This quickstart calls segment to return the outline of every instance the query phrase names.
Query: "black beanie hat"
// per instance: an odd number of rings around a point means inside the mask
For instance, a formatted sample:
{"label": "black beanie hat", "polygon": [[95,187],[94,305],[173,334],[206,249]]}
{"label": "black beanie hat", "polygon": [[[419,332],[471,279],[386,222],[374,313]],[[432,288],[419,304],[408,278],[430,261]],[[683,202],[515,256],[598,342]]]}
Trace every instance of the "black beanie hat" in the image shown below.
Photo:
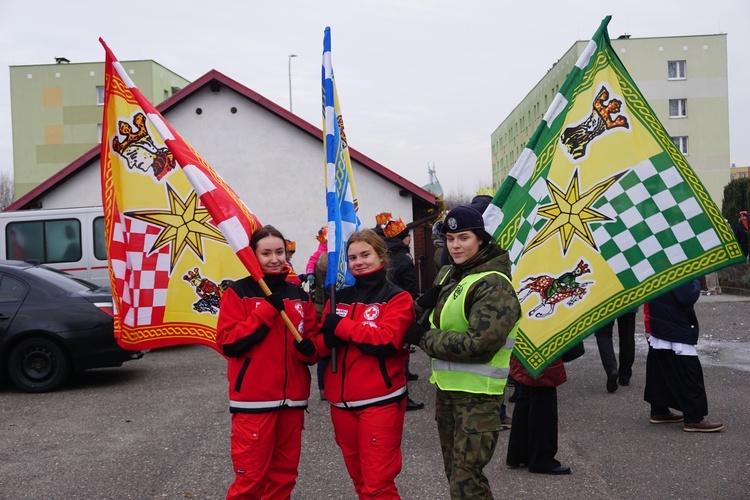
{"label": "black beanie hat", "polygon": [[458,206],[451,210],[446,217],[442,229],[442,233],[456,233],[470,230],[485,229],[483,218],[481,213],[474,208],[463,206]]}

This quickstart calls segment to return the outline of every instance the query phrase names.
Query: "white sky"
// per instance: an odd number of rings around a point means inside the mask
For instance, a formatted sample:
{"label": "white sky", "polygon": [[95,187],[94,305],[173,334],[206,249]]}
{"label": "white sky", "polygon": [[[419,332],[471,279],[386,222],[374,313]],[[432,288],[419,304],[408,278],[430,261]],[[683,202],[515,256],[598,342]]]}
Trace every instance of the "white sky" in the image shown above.
{"label": "white sky", "polygon": [[349,145],[420,186],[428,183],[427,164],[433,164],[446,193],[471,193],[491,180],[491,133],[576,40],[588,40],[607,14],[613,15],[608,34],[613,38],[628,32],[633,38],[728,33],[731,163],[750,166],[750,101],[744,93],[750,81],[750,3],[746,0],[720,0],[540,1],[506,2],[487,0],[323,0],[251,1],[107,2],[83,0],[1,1],[0,6],[0,171],[12,171],[12,140],[8,65],[52,64],[58,55],[76,62],[104,61],[104,52],[97,39],[101,35],[119,60],[151,59],[192,81],[214,68],[283,107],[289,107],[288,54],[298,54],[291,61],[293,112],[316,126],[321,127],[321,58],[324,27],[331,26],[333,64]]}

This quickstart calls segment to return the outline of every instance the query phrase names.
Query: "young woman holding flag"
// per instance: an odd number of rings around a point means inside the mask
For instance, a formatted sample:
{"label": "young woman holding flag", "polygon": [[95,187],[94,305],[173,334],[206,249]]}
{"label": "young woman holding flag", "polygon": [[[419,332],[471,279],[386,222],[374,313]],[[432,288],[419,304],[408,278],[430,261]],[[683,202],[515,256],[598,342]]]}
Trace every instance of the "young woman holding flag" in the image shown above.
{"label": "young woman holding flag", "polygon": [[[250,245],[264,274],[263,280],[272,293],[266,296],[258,282],[249,276],[233,283],[222,296],[217,327],[217,343],[228,362],[229,395],[232,418],[231,451],[235,479],[227,494],[227,499],[252,498],[289,499],[296,482],[301,446],[301,438],[311,379],[308,366],[318,361],[312,339],[318,330],[314,303],[300,286],[289,281],[290,268],[286,259],[285,238],[272,226],[264,226],[253,233]],[[281,315],[282,310],[303,337],[301,341],[294,340]]]}
{"label": "young woman holding flag", "polygon": [[332,347],[338,349],[338,368],[334,374],[329,366],[325,372],[325,395],[331,406],[331,416],[337,443],[340,447],[348,470],[359,498],[374,498],[383,499],[400,498],[394,481],[402,466],[401,444],[406,403],[406,386],[405,363],[409,352],[404,347],[404,334],[415,318],[411,295],[387,280],[387,249],[382,239],[369,228],[351,234],[347,244],[348,267],[355,279],[355,284],[336,293],[335,313],[330,313],[330,301],[325,305],[321,334],[314,339],[319,356],[330,356]]}

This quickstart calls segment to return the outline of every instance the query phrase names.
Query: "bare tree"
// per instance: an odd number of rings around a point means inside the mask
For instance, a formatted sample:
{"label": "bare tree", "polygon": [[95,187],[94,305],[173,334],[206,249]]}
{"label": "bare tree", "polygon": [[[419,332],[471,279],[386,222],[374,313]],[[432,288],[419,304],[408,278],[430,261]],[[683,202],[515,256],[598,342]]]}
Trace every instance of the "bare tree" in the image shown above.
{"label": "bare tree", "polygon": [[445,195],[444,200],[446,208],[449,210],[457,206],[462,205],[466,206],[470,204],[472,199],[474,196],[473,194],[464,190],[463,186],[457,186],[452,189]]}
{"label": "bare tree", "polygon": [[13,178],[11,174],[7,172],[2,172],[0,175],[0,210],[4,209],[11,204],[14,200],[14,182]]}

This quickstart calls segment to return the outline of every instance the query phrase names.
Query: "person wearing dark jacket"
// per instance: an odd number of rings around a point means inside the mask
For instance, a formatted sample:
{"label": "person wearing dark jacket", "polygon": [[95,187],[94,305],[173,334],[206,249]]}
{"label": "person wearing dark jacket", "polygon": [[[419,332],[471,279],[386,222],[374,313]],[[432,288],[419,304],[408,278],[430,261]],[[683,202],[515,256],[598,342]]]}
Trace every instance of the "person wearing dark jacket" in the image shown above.
{"label": "person wearing dark jacket", "polygon": [[335,313],[330,312],[330,301],[325,307],[321,333],[315,339],[317,353],[321,356],[330,356],[332,348],[337,348],[337,369],[334,374],[330,363],[325,373],[325,393],[330,405],[332,421],[337,443],[341,449],[345,463],[359,498],[399,498],[395,480],[402,467],[401,445],[406,404],[406,387],[405,364],[408,352],[404,347],[404,334],[415,319],[412,296],[387,280],[387,251],[383,240],[371,230],[365,229],[351,235],[347,243],[348,266],[355,279],[355,284],[336,293]]}
{"label": "person wearing dark jacket", "polygon": [[[242,278],[229,286],[222,296],[217,327],[217,344],[228,361],[227,373],[232,420],[231,441],[231,456],[236,478],[227,493],[227,498],[290,498],[297,477],[301,448],[301,437],[310,390],[311,377],[308,366],[317,362],[316,350],[312,340],[318,330],[313,302],[300,286],[287,281],[291,270],[286,261],[285,239],[274,226],[264,226],[252,234],[250,243],[272,294],[266,297],[258,283],[251,277]],[[280,316],[283,310],[304,338],[301,342],[295,340]]]}
{"label": "person wearing dark jacket", "polygon": [[411,294],[414,300],[419,296],[419,285],[416,272],[416,268],[410,252],[411,233],[401,219],[389,221],[383,229],[384,236],[389,258],[388,279],[393,283]]}
{"label": "person wearing dark jacket", "polygon": [[[701,294],[700,280],[694,279],[648,302],[646,309],[646,332],[650,333],[647,360],[644,398],[651,406],[649,423],[656,424],[684,422],[683,430],[687,432],[718,432],[724,428],[724,424],[707,420],[708,408],[702,369],[695,347],[698,341],[699,331],[698,321],[693,307]],[[673,413],[670,408],[681,410],[683,414]]]}
{"label": "person wearing dark jacket", "polygon": [[742,210],[739,214],[739,219],[734,229],[735,236],[745,257],[747,257],[750,250],[750,229],[748,219],[748,213]]}
{"label": "person wearing dark jacket", "polygon": [[[409,230],[400,218],[395,221],[390,213],[381,213],[376,218],[376,222],[382,222],[387,215],[389,217],[388,221],[378,227],[381,231],[376,233],[383,238],[387,248],[389,265],[387,274],[388,280],[400,288],[410,293],[414,300],[419,296],[419,285],[415,266],[410,251],[411,234]],[[415,401],[407,394],[407,411],[416,411],[424,408],[424,403]],[[410,372],[409,367],[409,360],[407,356],[406,367],[407,382],[419,379],[418,375]]]}

